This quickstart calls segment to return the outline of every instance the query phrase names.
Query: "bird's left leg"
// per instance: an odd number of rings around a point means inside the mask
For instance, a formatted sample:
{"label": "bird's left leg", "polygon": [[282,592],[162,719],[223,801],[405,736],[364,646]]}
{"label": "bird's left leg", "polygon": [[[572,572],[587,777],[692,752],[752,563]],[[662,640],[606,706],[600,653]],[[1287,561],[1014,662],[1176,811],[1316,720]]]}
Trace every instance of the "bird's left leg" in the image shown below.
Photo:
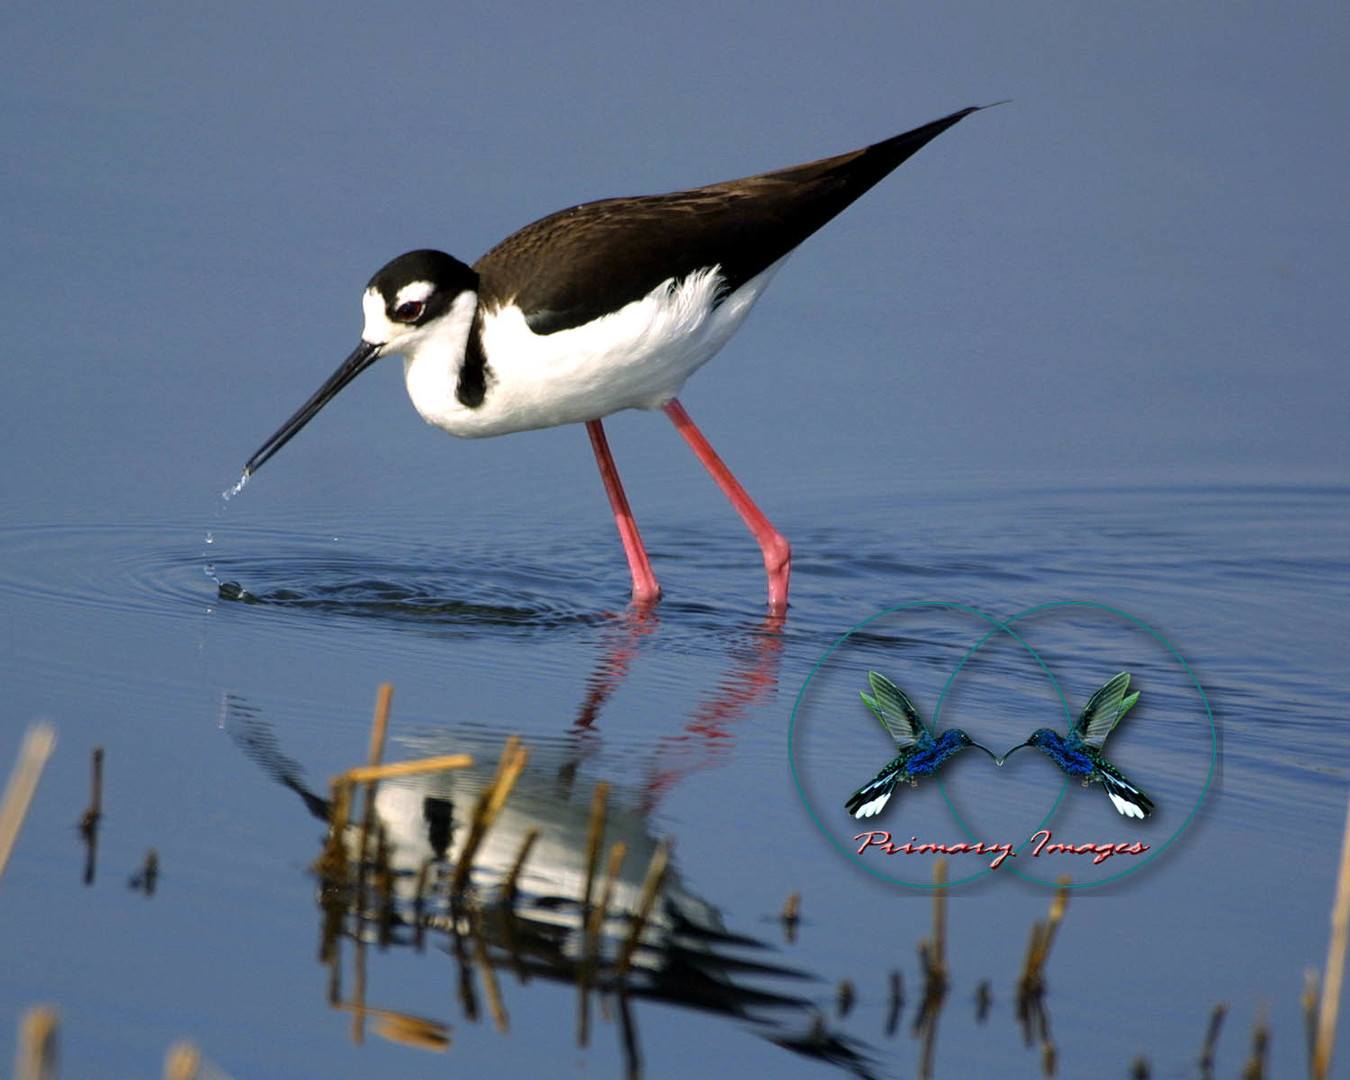
{"label": "bird's left leg", "polygon": [[677,399],[672,399],[662,408],[748,526],[761,548],[768,577],[768,599],[771,612],[781,614],[787,607],[791,557],[789,542],[773,525],[753,501],[693,422]]}
{"label": "bird's left leg", "polygon": [[653,572],[611,455],[601,421],[593,420],[586,423],[587,430],[630,568],[633,600],[640,605],[650,605],[660,597],[661,591]]}

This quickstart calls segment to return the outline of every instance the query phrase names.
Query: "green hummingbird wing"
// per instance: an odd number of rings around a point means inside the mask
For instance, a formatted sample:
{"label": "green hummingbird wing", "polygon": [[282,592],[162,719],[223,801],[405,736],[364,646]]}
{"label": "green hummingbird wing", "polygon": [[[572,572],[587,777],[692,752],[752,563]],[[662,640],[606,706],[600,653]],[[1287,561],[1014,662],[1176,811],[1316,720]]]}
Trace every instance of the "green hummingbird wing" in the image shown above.
{"label": "green hummingbird wing", "polygon": [[1130,681],[1129,672],[1121,672],[1108,681],[1089,698],[1075,726],[1075,730],[1083,742],[1095,748],[1100,748],[1109,734],[1139,698],[1139,692],[1126,695]]}
{"label": "green hummingbird wing", "polygon": [[867,676],[873,694],[861,693],[860,697],[886,729],[901,749],[910,746],[919,740],[925,730],[917,710],[902,690],[884,676],[874,671]]}

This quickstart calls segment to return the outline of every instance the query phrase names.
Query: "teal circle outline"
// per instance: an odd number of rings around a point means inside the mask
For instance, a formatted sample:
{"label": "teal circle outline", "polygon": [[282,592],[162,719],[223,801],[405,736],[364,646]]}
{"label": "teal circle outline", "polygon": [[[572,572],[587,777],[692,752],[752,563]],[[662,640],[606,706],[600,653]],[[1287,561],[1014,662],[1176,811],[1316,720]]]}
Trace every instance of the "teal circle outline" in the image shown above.
{"label": "teal circle outline", "polygon": [[[1066,888],[1086,889],[1104,886],[1141,870],[1170,847],[1191,824],[1209,792],[1217,766],[1218,754],[1218,733],[1210,701],[1192,667],[1166,637],[1142,619],[1097,601],[1085,600],[1052,601],[1025,609],[1002,622],[968,605],[947,601],[917,601],[884,609],[854,625],[838,637],[813,666],[796,697],[789,718],[788,746],[789,768],[800,801],[818,830],[850,863],[883,880],[908,888],[931,889],[961,885],[994,872],[992,867],[941,886],[931,883],[916,883],[894,878],[854,859],[820,819],[805,792],[796,767],[794,744],[798,709],[817,671],[854,633],[884,616],[917,608],[930,607],[976,615],[994,627],[969,650],[945,682],[933,715],[933,729],[936,733],[942,703],[955,676],[995,632],[1006,632],[1034,657],[1056,690],[1067,718],[1072,716],[1057,680],[1034,649],[1011,628],[1015,622],[1049,610],[1077,607],[1105,611],[1142,629],[1162,645],[1179,664],[1195,688],[1205,709],[1211,736],[1210,766],[1197,800],[1179,827],[1144,859],[1125,870],[1097,881],[1065,883]],[[940,778],[935,780],[951,813],[968,838],[974,838],[969,827],[954,807]],[[1061,886],[1013,868],[1011,874],[1031,883],[1056,888]],[[1044,827],[1059,806],[1069,786],[1067,777],[1051,809],[1034,832]]]}
{"label": "teal circle outline", "polygon": [[[1211,736],[1210,766],[1200,793],[1187,816],[1172,834],[1159,846],[1150,845],[1150,853],[1124,870],[1101,879],[1088,882],[1066,882],[1063,886],[1072,889],[1097,888],[1119,880],[1141,870],[1173,844],[1188,827],[1198,812],[1209,791],[1217,764],[1218,752],[1218,738],[1217,727],[1208,697],[1191,667],[1165,636],[1141,619],[1128,613],[1097,601],[1078,600],[1049,602],[1020,611],[1007,619],[1008,625],[1048,610],[1077,607],[1105,611],[1142,629],[1164,647],[1180,665],[1194,686],[1205,708]],[[1051,882],[1015,868],[1010,872],[1022,880],[1052,888],[1060,887],[1060,881]],[[969,828],[951,802],[939,777],[936,781],[950,811],[969,837]],[[947,684],[990,636],[986,636],[965,655]],[[946,685],[935,708],[933,721],[935,730]]]}
{"label": "teal circle outline", "polygon": [[[962,878],[951,880],[941,885],[930,882],[912,882],[890,876],[871,866],[854,860],[851,851],[844,847],[820,819],[806,794],[797,770],[794,751],[795,733],[798,710],[813,678],[826,661],[856,632],[884,616],[919,608],[934,608],[957,611],[978,617],[994,627],[975,645],[976,650],[995,633],[1001,630],[1016,640],[1036,661],[1059,697],[1066,717],[1072,717],[1067,700],[1057,680],[1036,651],[1006,624],[978,609],[955,601],[914,601],[879,611],[851,627],[837,638],[811,669],[796,697],[790,715],[788,737],[789,768],[800,801],[818,830],[850,863],[891,884],[909,888],[928,890],[959,886],[996,871],[992,866]],[[1066,777],[1054,802],[1036,829],[1043,828],[1057,810],[1069,787],[1069,781]],[[970,839],[972,835],[960,815],[955,815]],[[943,787],[943,796],[951,810],[951,804]],[[949,676],[943,690],[944,697],[951,680]],[[963,660],[962,665],[974,653],[972,649]],[[936,733],[936,712],[932,723]]]}

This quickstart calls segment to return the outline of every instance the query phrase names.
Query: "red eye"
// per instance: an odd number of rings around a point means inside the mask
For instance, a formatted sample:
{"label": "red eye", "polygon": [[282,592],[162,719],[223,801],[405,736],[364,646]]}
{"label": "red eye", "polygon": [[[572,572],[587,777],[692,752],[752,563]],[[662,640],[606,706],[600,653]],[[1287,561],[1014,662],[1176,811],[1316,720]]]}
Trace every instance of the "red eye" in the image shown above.
{"label": "red eye", "polygon": [[423,301],[404,301],[394,310],[393,317],[400,322],[412,323],[419,319],[423,313],[426,305]]}

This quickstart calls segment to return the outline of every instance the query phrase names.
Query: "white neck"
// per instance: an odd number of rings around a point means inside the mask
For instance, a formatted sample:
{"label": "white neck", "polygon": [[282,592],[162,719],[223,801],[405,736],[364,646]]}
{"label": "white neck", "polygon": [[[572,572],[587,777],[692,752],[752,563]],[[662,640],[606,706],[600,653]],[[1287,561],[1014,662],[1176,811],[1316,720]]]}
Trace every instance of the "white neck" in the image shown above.
{"label": "white neck", "polygon": [[404,354],[405,382],[412,404],[427,422],[446,428],[455,415],[467,409],[455,396],[460,371],[463,364],[478,302],[477,293],[466,290],[456,297],[447,313],[427,325],[409,344],[397,348]]}

